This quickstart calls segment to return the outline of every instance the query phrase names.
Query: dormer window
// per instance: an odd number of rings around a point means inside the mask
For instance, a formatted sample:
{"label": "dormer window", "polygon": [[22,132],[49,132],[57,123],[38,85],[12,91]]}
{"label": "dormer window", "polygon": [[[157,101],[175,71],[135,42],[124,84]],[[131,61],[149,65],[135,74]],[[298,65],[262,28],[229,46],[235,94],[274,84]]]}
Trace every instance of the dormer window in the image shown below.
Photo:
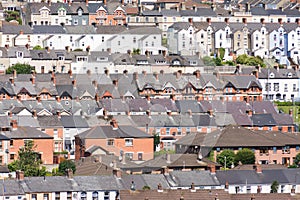
{"label": "dormer window", "polygon": [[97,57],[97,59],[95,59],[99,62],[103,61],[107,61],[109,59],[105,57]]}
{"label": "dormer window", "polygon": [[58,15],[61,16],[65,16],[66,14],[66,10],[64,8],[60,8],[58,11]]}
{"label": "dormer window", "polygon": [[82,16],[82,12],[83,12],[80,8],[78,11],[78,15],[81,16]]}
{"label": "dormer window", "polygon": [[269,78],[274,78],[275,77],[274,73],[270,73],[269,76]]}
{"label": "dormer window", "polygon": [[197,65],[197,61],[190,61],[190,63],[189,61],[190,65]]}
{"label": "dormer window", "polygon": [[292,73],[290,71],[288,74],[288,78],[292,78]]}
{"label": "dormer window", "polygon": [[16,52],[16,57],[19,58],[23,58],[24,53],[19,51]]}
{"label": "dormer window", "polygon": [[180,65],[180,61],[176,60],[174,60],[173,63],[173,65]]}
{"label": "dormer window", "polygon": [[89,59],[85,56],[78,56],[77,59],[78,62],[85,62]]}

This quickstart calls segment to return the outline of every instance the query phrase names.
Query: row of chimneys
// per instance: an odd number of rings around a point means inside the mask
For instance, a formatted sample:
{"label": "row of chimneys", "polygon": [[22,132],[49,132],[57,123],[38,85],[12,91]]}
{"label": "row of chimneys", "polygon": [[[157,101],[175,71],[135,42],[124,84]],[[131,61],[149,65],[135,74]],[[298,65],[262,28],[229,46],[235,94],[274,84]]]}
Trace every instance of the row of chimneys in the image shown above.
{"label": "row of chimneys", "polygon": [[[230,20],[230,18],[225,18],[224,21],[226,24],[229,24]],[[265,24],[265,20],[266,19],[262,18],[260,19],[260,23],[264,25]],[[282,18],[278,18],[278,22],[279,24],[283,24],[283,20]],[[242,18],[242,23],[247,24],[247,18]],[[193,19],[191,18],[188,19],[188,20],[191,25],[193,23]],[[210,25],[211,23],[211,18],[207,18],[206,20]],[[300,24],[300,18],[298,18],[297,20],[296,18],[296,22],[299,26]]]}
{"label": "row of chimneys", "polygon": [[[15,70],[13,70],[12,78],[11,76],[9,79],[12,85],[13,84],[14,86],[15,80],[17,77],[17,71]],[[36,73],[33,69],[31,73],[32,77],[31,76],[30,80],[34,86],[35,83]],[[53,83],[53,85],[56,85],[56,80],[55,73],[53,72],[51,72],[51,80]],[[72,70],[69,70],[68,73],[71,79],[73,77],[72,74],[73,76]],[[72,80],[72,83],[75,88],[76,86],[76,79]]]}

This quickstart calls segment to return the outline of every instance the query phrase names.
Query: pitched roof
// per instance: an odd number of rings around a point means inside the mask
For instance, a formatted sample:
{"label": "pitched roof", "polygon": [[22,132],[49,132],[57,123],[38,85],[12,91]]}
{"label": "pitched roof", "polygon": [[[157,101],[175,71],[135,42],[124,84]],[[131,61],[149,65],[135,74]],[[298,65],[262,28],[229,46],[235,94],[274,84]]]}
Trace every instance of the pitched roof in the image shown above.
{"label": "pitched roof", "polygon": [[22,127],[18,127],[18,128],[14,130],[8,131],[3,132],[3,134],[7,137],[11,138],[12,139],[50,139],[54,138],[33,127],[28,127],[24,126]]}
{"label": "pitched roof", "polygon": [[151,138],[152,136],[134,127],[130,126],[120,126],[116,129],[115,129],[111,126],[97,126],[93,128],[77,135],[79,138],[86,139],[96,139],[115,138]]}

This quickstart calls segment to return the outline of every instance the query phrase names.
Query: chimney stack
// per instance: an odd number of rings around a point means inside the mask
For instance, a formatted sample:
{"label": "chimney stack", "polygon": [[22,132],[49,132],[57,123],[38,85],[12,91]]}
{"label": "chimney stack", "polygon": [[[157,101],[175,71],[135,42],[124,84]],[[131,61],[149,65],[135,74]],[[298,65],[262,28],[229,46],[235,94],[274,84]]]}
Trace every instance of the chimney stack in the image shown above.
{"label": "chimney stack", "polygon": [[75,89],[77,84],[75,83],[77,82],[75,78],[73,81],[72,79],[72,84]]}
{"label": "chimney stack", "polygon": [[71,79],[72,77],[72,71],[71,68],[68,72],[69,75]]}
{"label": "chimney stack", "polygon": [[97,92],[95,95],[95,101],[98,102],[100,101],[100,97]]}
{"label": "chimney stack", "polygon": [[67,176],[68,179],[73,179],[73,170],[72,169],[68,169],[66,170]]}
{"label": "chimney stack", "polygon": [[36,119],[37,117],[37,112],[38,111],[34,110],[32,112],[33,117]]}
{"label": "chimney stack", "polygon": [[17,71],[15,70],[13,70],[13,77],[14,79],[17,78]]}
{"label": "chimney stack", "polygon": [[210,24],[211,26],[211,18],[207,18],[206,20],[209,26]]}
{"label": "chimney stack", "polygon": [[11,120],[11,126],[13,130],[16,130],[18,127],[17,120]]}
{"label": "chimney stack", "polygon": [[59,104],[60,102],[60,96],[56,96],[56,100]]}
{"label": "chimney stack", "polygon": [[210,170],[211,174],[215,174],[216,173],[216,169],[215,165],[210,165]]}
{"label": "chimney stack", "polygon": [[9,79],[12,85],[14,85],[14,79],[15,78],[11,77]]}
{"label": "chimney stack", "polygon": [[197,80],[199,80],[201,75],[200,70],[196,70],[198,71],[194,71],[196,72],[194,73],[196,77]]}
{"label": "chimney stack", "polygon": [[109,70],[107,69],[106,68],[104,72],[107,77],[109,77]]}
{"label": "chimney stack", "polygon": [[37,96],[36,99],[38,103],[41,103],[41,97],[39,96]]}
{"label": "chimney stack", "polygon": [[110,123],[113,128],[114,129],[118,129],[118,125],[116,119],[112,119],[111,123]]}
{"label": "chimney stack", "polygon": [[256,164],[255,169],[257,174],[258,173],[262,173],[262,168],[260,164]]}
{"label": "chimney stack", "polygon": [[23,181],[24,179],[24,172],[20,170],[17,170],[16,173],[16,177],[18,181]]}
{"label": "chimney stack", "polygon": [[158,188],[158,192],[163,192],[163,189],[161,183],[159,183],[157,187]]}
{"label": "chimney stack", "polygon": [[118,87],[118,80],[113,80],[113,85],[116,87]]}
{"label": "chimney stack", "polygon": [[61,116],[61,112],[60,111],[56,111],[58,119],[59,118],[60,120]]}

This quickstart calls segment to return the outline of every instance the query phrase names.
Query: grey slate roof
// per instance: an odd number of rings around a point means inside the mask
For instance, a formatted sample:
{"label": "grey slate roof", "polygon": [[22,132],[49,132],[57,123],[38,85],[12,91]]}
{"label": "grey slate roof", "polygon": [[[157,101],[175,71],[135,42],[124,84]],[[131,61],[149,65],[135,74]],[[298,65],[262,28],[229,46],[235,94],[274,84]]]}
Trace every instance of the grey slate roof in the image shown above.
{"label": "grey slate roof", "polygon": [[1,32],[3,32],[3,34],[18,34],[16,35],[20,34],[20,31],[23,31],[23,34],[32,34],[33,32],[31,28],[29,27],[31,26],[25,25],[19,25],[3,24],[3,26],[1,28]]}
{"label": "grey slate roof", "polygon": [[269,113],[267,114],[253,114],[251,118],[254,126],[275,126],[276,124],[276,122],[272,116],[273,115]]}
{"label": "grey slate roof", "polygon": [[65,26],[66,33],[69,34],[96,34],[96,30],[95,30],[94,26],[81,26],[75,25],[77,26]]}
{"label": "grey slate roof", "polygon": [[23,188],[25,193],[36,193],[48,191],[51,192],[73,191],[80,191],[80,188],[78,188],[78,184],[72,179],[69,179],[63,176],[47,176],[45,177],[25,177],[24,181],[21,184]]}
{"label": "grey slate roof", "polygon": [[37,118],[41,128],[62,128],[63,126],[60,118],[56,115],[51,115],[49,116],[38,116],[38,118]]}
{"label": "grey slate roof", "polygon": [[12,139],[50,139],[54,138],[33,127],[28,127],[24,126],[22,127],[18,127],[16,130],[6,131],[2,133],[7,137],[11,138]]}
{"label": "grey slate roof", "polygon": [[25,195],[25,194],[24,190],[20,186],[18,181],[16,180],[5,180],[0,184],[4,184],[3,185],[2,187],[6,188],[4,190],[4,194],[2,195],[8,195],[6,196],[13,195],[11,196],[16,195]]}
{"label": "grey slate roof", "polygon": [[143,174],[139,175],[126,175],[122,177],[121,182],[123,186],[123,189],[128,190],[131,188],[133,182],[137,191],[143,189],[144,186],[148,186],[152,189],[156,189],[158,184],[160,183],[161,184],[163,189],[165,189],[170,188],[170,187],[167,181],[164,176],[165,175],[159,174]]}
{"label": "grey slate roof", "polygon": [[62,126],[65,128],[88,128],[89,126],[85,119],[81,116],[62,116],[61,119]]}
{"label": "grey slate roof", "polygon": [[246,184],[245,180],[247,180],[247,184],[272,184],[273,181],[276,180],[281,184],[288,183],[295,183],[299,184],[300,183],[300,179],[295,179],[297,173],[299,173],[299,169],[277,169],[273,170],[262,170],[262,173],[258,173],[254,170],[236,170],[218,171],[217,170],[216,175],[221,184],[224,185],[227,180],[229,184],[237,184],[242,185]]}
{"label": "grey slate roof", "polygon": [[76,181],[78,185],[79,188],[84,191],[88,191],[107,190],[117,190],[121,189],[115,177],[113,176],[74,176],[74,181]]}
{"label": "grey slate roof", "polygon": [[98,126],[79,134],[78,137],[84,139],[91,139],[118,138],[151,138],[152,136],[134,127],[130,126],[119,126],[118,129],[113,129],[112,126]]}
{"label": "grey slate roof", "polygon": [[176,100],[176,105],[180,113],[185,113],[189,111],[191,111],[193,113],[198,113],[203,112],[202,108],[201,107],[197,101],[195,100]]}
{"label": "grey slate roof", "polygon": [[62,26],[58,25],[45,26],[43,25],[36,25],[34,26],[33,27],[33,33],[36,34],[65,34],[66,32],[64,28]]}
{"label": "grey slate roof", "polygon": [[170,185],[171,185],[174,187],[190,187],[193,182],[196,187],[199,186],[219,186],[220,184],[215,175],[213,175],[208,171],[200,170],[202,171],[174,171],[170,172],[169,176],[166,176],[167,180],[169,180]]}

